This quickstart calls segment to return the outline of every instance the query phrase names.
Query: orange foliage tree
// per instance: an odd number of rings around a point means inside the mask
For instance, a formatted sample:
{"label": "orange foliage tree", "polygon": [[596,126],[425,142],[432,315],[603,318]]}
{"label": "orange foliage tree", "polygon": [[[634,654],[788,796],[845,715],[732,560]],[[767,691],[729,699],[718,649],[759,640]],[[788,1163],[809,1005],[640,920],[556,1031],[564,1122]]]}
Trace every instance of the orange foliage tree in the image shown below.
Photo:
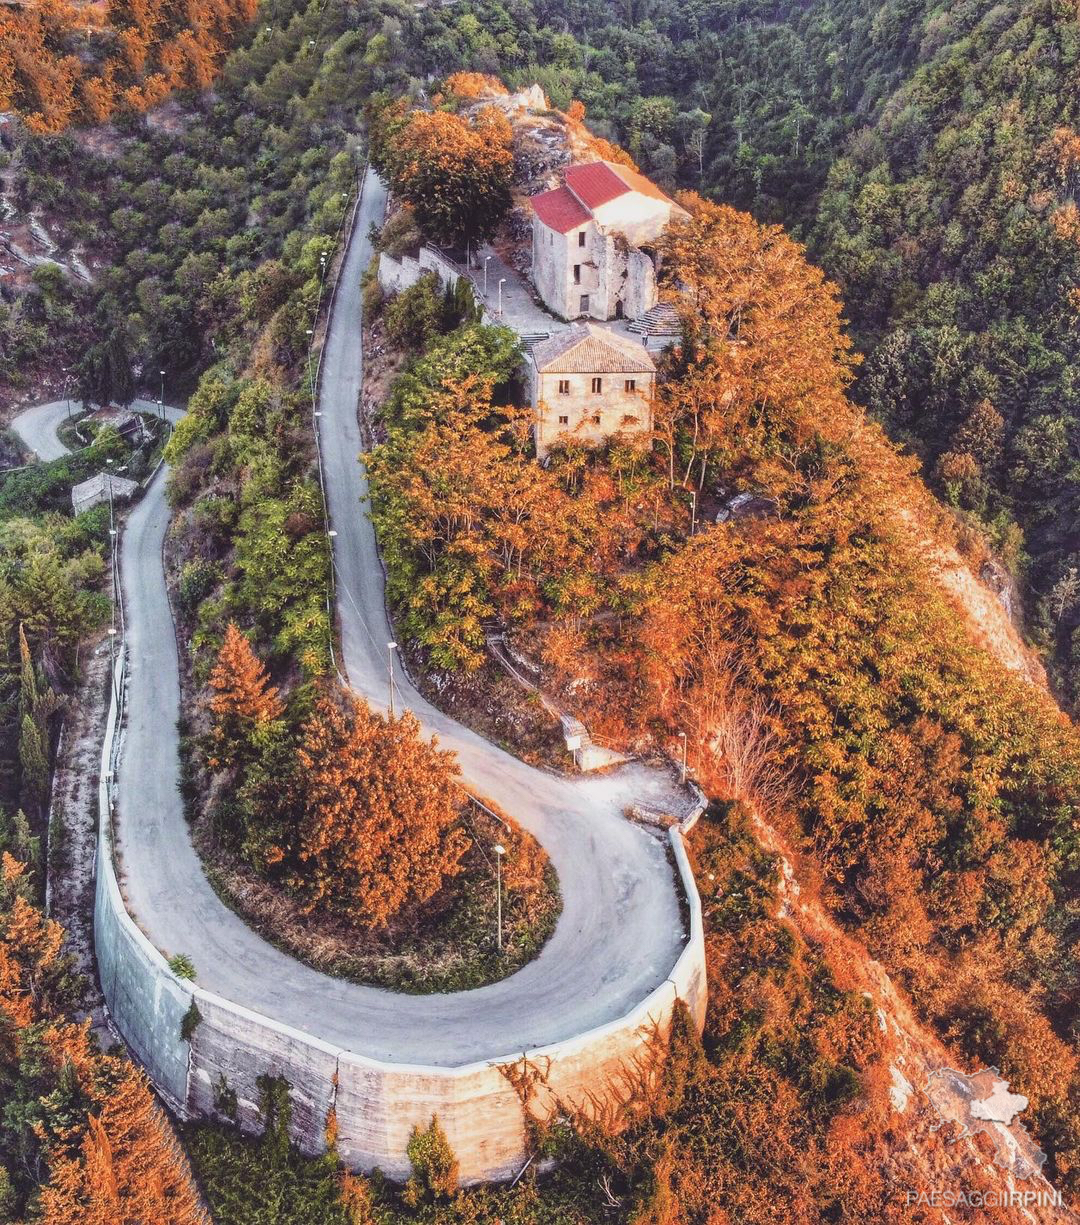
{"label": "orange foliage tree", "polygon": [[182,1152],[163,1114],[151,1095],[144,1073],[125,1060],[99,1056],[91,1061],[94,1075],[88,1089],[92,1105],[79,1146],[55,1159],[48,1184],[41,1191],[40,1225],[143,1225],[150,1221],[166,1225],[209,1225]]}
{"label": "orange foliage tree", "polygon": [[73,5],[64,0],[43,0],[40,4],[4,7],[0,13],[0,109],[16,111],[36,132],[57,132],[76,122],[101,122],[117,109],[144,110],[160,102],[174,89],[186,87],[204,88],[211,83],[236,31],[254,16],[255,0],[188,0],[184,5],[170,6],[159,0],[109,0],[103,20],[95,7]]}
{"label": "orange foliage tree", "polygon": [[25,867],[6,852],[0,860],[0,1097],[13,1108],[0,1121],[0,1172],[6,1168],[15,1181],[5,1183],[8,1210],[13,1196],[25,1206],[39,1197],[35,1220],[50,1225],[209,1225],[183,1154],[149,1088],[144,1074],[124,1057],[100,1054],[91,1038],[89,1021],[75,1025],[64,1018],[71,976],[62,952],[63,930],[30,902]]}
{"label": "orange foliage tree", "polygon": [[511,127],[503,112],[487,105],[471,119],[444,111],[413,111],[406,120],[399,109],[390,108],[382,121],[393,125],[395,139],[372,138],[372,156],[379,169],[388,175],[392,190],[411,205],[422,231],[436,242],[452,244],[489,237],[509,208],[513,163]]}
{"label": "orange foliage tree", "polygon": [[228,765],[251,744],[257,732],[280,717],[284,708],[277,689],[271,685],[265,667],[255,654],[250,644],[235,624],[230,622],[226,629],[223,642],[208,683],[213,695],[208,703],[214,716],[212,766]]}
{"label": "orange foliage tree", "polygon": [[409,902],[423,902],[434,896],[447,877],[455,875],[469,842],[459,824],[463,797],[452,755],[419,737],[419,725],[411,714],[387,720],[356,700],[322,698],[303,730],[294,800],[299,816],[296,852],[301,869],[292,883],[311,908],[325,906],[364,926],[382,926]]}

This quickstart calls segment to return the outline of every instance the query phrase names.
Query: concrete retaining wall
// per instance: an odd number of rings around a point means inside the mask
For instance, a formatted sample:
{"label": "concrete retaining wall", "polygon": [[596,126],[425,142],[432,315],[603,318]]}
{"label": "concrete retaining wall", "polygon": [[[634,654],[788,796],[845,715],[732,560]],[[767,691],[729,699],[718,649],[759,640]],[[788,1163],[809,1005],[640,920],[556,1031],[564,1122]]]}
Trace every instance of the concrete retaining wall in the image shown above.
{"label": "concrete retaining wall", "polygon": [[[504,1055],[458,1068],[380,1062],[333,1046],[178,978],[128,914],[118,885],[111,847],[111,787],[118,717],[116,693],[123,693],[123,656],[116,664],[116,686],[109,713],[102,758],[95,914],[95,939],[100,978],[112,1020],[166,1102],[181,1118],[221,1117],[222,1089],[236,1095],[236,1121],[247,1131],[259,1130],[257,1079],[264,1074],[285,1077],[291,1088],[294,1140],[307,1152],[322,1151],[329,1110],[336,1110],[339,1152],[349,1167],[366,1172],[378,1167],[396,1179],[409,1174],[406,1148],[413,1126],[425,1126],[437,1115],[460,1162],[463,1182],[507,1178],[528,1159],[523,1105],[511,1078],[522,1071],[538,1077],[528,1108],[541,1118],[564,1106],[590,1111],[618,1100],[658,1031],[665,1032],[675,999],[685,1000],[701,1027],[707,1002],[700,903],[680,833],[670,830],[671,843],[690,909],[690,935],[669,979],[624,1018],[553,1045]],[[193,1000],[202,1016],[189,1042],[182,1038],[180,1028]]]}

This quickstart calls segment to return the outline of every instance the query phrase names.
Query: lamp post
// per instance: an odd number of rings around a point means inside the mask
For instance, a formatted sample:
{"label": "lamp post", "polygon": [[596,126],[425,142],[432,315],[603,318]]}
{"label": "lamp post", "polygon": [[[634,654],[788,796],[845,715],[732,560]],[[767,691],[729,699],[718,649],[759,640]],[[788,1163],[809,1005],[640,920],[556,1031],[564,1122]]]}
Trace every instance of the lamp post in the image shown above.
{"label": "lamp post", "polygon": [[690,535],[693,536],[695,534],[696,526],[696,502],[697,494],[695,490],[690,490],[692,515]]}
{"label": "lamp post", "polygon": [[[111,634],[116,634],[116,610],[118,593],[116,555],[117,529],[111,525],[109,530],[110,546],[111,600]],[[112,505],[110,497],[110,520],[112,515]]]}
{"label": "lamp post", "polygon": [[389,711],[391,719],[395,716],[394,693],[394,675],[393,666],[394,650],[398,647],[395,641],[387,642],[388,654],[389,696]]}
{"label": "lamp post", "polygon": [[501,884],[501,861],[506,849],[503,845],[496,843],[493,848],[496,858],[497,884],[496,892],[497,896],[497,949],[501,953],[503,948],[502,935],[502,907]]}
{"label": "lamp post", "polygon": [[164,421],[164,385],[165,371],[163,368],[160,372],[160,395],[159,399],[160,411],[160,418],[163,423]]}
{"label": "lamp post", "polygon": [[498,285],[498,316],[501,320],[503,315],[502,298],[502,288],[506,278],[500,278]]}
{"label": "lamp post", "polygon": [[681,764],[681,784],[685,786],[687,779],[687,735],[685,731],[680,731],[678,734],[682,741]]}
{"label": "lamp post", "polygon": [[488,265],[492,257],[490,254],[484,258],[483,273],[483,291],[485,300],[486,302],[488,291]]}

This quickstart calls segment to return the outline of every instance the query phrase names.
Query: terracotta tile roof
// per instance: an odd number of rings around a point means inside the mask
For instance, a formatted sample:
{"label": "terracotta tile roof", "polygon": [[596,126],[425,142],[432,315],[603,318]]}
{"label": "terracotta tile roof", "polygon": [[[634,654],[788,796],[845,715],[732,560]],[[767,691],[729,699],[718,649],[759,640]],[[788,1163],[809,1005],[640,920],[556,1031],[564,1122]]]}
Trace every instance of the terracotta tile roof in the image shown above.
{"label": "terracotta tile roof", "polygon": [[629,189],[623,179],[616,174],[609,163],[599,161],[590,163],[567,166],[565,174],[566,184],[587,208],[594,209],[626,193]]}
{"label": "terracotta tile roof", "polygon": [[531,204],[536,214],[546,226],[561,233],[566,233],[586,223],[591,219],[591,214],[565,185],[532,197]]}
{"label": "terracotta tile roof", "polygon": [[551,373],[650,373],[655,371],[655,363],[645,346],[640,343],[592,324],[583,327],[574,326],[532,347],[532,358],[538,372]]}
{"label": "terracotta tile roof", "polygon": [[626,166],[612,163],[605,163],[626,185],[629,189],[673,205],[674,208],[679,208],[669,196],[643,175]]}
{"label": "terracotta tile roof", "polygon": [[568,166],[565,174],[566,184],[588,209],[594,209],[631,191],[671,204],[670,198],[643,175],[623,165],[606,161],[596,162]]}

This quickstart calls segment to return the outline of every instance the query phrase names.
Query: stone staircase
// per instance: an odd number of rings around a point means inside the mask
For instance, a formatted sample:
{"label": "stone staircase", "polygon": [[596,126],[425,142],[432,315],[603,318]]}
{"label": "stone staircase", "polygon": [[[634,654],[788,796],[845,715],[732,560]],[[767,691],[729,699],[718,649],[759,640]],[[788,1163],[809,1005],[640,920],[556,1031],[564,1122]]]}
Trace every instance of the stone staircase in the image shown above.
{"label": "stone staircase", "polygon": [[533,681],[524,675],[515,664],[502,634],[490,632],[485,636],[489,652],[505,671],[524,688],[536,695],[545,709],[560,723],[567,751],[572,753],[575,764],[580,771],[587,772],[623,763],[631,759],[627,755],[617,750],[595,742],[583,723],[575,717],[563,711],[543,693]]}
{"label": "stone staircase", "polygon": [[681,330],[677,313],[669,303],[659,303],[628,324],[628,331],[644,336],[678,336]]}
{"label": "stone staircase", "polygon": [[525,332],[519,333],[519,339],[522,346],[526,352],[531,352],[534,346],[550,338],[552,332],[548,331],[537,331],[535,332]]}
{"label": "stone staircase", "polygon": [[596,742],[582,722],[572,715],[560,714],[560,721],[567,750],[572,752],[576,766],[583,772],[587,772],[622,763],[630,759],[619,751]]}

